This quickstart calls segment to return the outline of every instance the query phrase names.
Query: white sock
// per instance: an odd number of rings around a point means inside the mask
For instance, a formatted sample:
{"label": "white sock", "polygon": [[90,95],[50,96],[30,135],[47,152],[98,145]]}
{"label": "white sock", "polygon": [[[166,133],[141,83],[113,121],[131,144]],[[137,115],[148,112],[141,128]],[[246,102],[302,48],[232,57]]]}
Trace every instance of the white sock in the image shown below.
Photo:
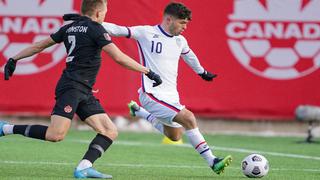
{"label": "white sock", "polygon": [[88,160],[86,159],[82,159],[84,160],[81,160],[76,169],[77,170],[82,170],[87,168],[92,167],[92,163]]}
{"label": "white sock", "polygon": [[203,136],[200,132],[198,128],[196,128],[194,129],[186,130],[185,132],[187,137],[188,137],[190,143],[196,150],[207,162],[210,167],[213,165],[213,161],[215,157],[216,158],[212,153],[212,152],[206,142]]}
{"label": "white sock", "polygon": [[145,119],[149,118],[147,117],[150,116],[150,113],[142,107],[140,106],[139,110],[137,111],[135,111],[135,115],[144,119]]}
{"label": "white sock", "polygon": [[155,116],[146,110],[142,107],[139,107],[141,108],[137,111],[135,111],[135,115],[138,117],[140,117],[146,120],[151,123],[153,127],[157,129],[159,132],[163,134],[164,130],[163,125]]}
{"label": "white sock", "polygon": [[13,134],[13,129],[14,125],[8,124],[7,124],[3,126],[3,132],[6,136],[7,135]]}

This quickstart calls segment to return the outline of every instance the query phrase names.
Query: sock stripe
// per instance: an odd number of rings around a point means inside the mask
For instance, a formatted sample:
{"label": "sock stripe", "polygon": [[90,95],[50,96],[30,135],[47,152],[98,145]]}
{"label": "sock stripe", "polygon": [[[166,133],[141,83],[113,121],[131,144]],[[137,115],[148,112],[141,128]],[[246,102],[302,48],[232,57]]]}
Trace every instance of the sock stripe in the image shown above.
{"label": "sock stripe", "polygon": [[199,146],[207,142],[205,141],[204,141],[200,143],[194,148],[197,149],[198,149]]}
{"label": "sock stripe", "polygon": [[199,153],[202,154],[211,149],[209,148],[208,148],[203,151]]}
{"label": "sock stripe", "polygon": [[102,154],[100,154],[101,156],[104,152],[104,149],[99,145],[98,144],[94,144],[92,145],[91,146],[91,147],[97,150]]}
{"label": "sock stripe", "polygon": [[27,137],[29,137],[30,130],[32,126],[33,125],[28,125],[26,128],[24,135]]}
{"label": "sock stripe", "polygon": [[146,119],[149,120],[149,119],[151,115],[151,112],[147,117]]}

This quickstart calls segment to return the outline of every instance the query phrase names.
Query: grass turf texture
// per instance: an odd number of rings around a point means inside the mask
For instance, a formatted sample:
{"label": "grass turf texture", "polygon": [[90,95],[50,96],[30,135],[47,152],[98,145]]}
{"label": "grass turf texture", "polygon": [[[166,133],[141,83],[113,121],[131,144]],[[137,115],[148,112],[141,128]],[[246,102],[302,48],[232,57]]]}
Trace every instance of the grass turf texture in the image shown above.
{"label": "grass turf texture", "polygon": [[[113,175],[113,179],[130,179],[139,180],[144,179],[148,180],[155,179],[220,179],[226,180],[243,179],[247,179],[241,172],[240,164],[243,158],[253,152],[259,152],[269,160],[270,168],[269,174],[262,179],[272,179],[276,180],[283,179],[297,180],[304,179],[319,179],[320,175],[320,144],[312,144],[296,143],[304,138],[282,137],[265,137],[243,136],[221,135],[204,135],[209,145],[214,146],[215,155],[220,156],[231,154],[234,159],[230,167],[228,167],[222,175],[216,175],[207,165],[194,149],[187,145],[178,146],[161,144],[162,136],[158,134],[130,133],[121,132],[117,140],[106,153],[102,157],[96,161],[95,168],[102,172]],[[92,131],[70,131],[68,135],[64,141],[57,143],[53,143],[35,140],[16,135],[0,137],[0,179],[18,180],[73,179],[73,170],[87,149],[89,143],[95,135]],[[184,139],[185,143],[189,141]]]}

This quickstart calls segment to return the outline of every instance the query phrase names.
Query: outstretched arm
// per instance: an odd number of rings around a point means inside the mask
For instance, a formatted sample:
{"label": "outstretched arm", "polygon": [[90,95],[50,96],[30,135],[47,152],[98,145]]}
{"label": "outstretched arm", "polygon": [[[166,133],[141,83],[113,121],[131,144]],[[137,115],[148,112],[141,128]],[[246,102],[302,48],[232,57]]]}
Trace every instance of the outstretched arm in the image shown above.
{"label": "outstretched arm", "polygon": [[35,54],[39,53],[45,49],[57,43],[53,41],[51,37],[49,37],[41,41],[35,43],[19,52],[18,54],[12,57],[15,61],[17,61],[24,58],[29,57]]}
{"label": "outstretched arm", "polygon": [[218,76],[215,74],[213,74],[205,70],[201,65],[197,57],[194,52],[190,49],[186,53],[182,53],[181,55],[184,60],[197,74],[201,76],[201,78],[207,81],[212,81],[213,77],[214,78]]}
{"label": "outstretched arm", "polygon": [[51,37],[48,37],[47,39],[37,42],[19,52],[19,53],[8,60],[4,68],[4,76],[5,80],[9,80],[9,79],[13,74],[15,70],[16,66],[16,62],[21,59],[32,56],[33,55],[42,51],[46,48],[51,46],[55,44],[55,43]]}
{"label": "outstretched arm", "polygon": [[182,57],[185,62],[198,74],[200,74],[204,72],[204,68],[201,65],[197,57],[194,52],[190,49],[188,49],[190,50],[186,52],[181,54]]}
{"label": "outstretched arm", "polygon": [[115,62],[128,69],[140,72],[146,74],[149,72],[149,69],[141,65],[131,58],[122,52],[115,44],[111,43],[103,47],[103,50],[110,55],[110,56]]}
{"label": "outstretched arm", "polygon": [[155,83],[153,85],[154,87],[160,85],[162,82],[160,76],[149,69],[141,65],[131,58],[122,52],[115,44],[111,43],[109,44],[104,46],[103,49],[106,53],[108,53],[115,62],[128,69],[143,73],[150,79],[155,81]]}
{"label": "outstretched arm", "polygon": [[128,39],[131,35],[129,28],[124,26],[120,26],[112,23],[103,22],[102,25],[108,33],[109,34],[112,36],[123,37],[128,37]]}

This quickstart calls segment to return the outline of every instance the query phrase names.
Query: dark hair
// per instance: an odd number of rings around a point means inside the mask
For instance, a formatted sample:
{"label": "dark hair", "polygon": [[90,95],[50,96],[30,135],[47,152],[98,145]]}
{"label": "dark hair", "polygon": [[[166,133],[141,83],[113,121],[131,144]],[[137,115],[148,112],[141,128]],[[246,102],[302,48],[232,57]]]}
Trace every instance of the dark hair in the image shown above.
{"label": "dark hair", "polygon": [[107,0],[82,0],[81,11],[81,12],[83,15],[87,15],[91,16],[95,9],[99,7],[100,6],[104,6],[102,5],[106,4]]}
{"label": "dark hair", "polygon": [[175,2],[171,2],[171,3],[167,5],[164,11],[164,14],[170,15],[179,19],[186,19],[191,20],[191,16],[192,14],[191,10],[187,8],[184,4]]}

